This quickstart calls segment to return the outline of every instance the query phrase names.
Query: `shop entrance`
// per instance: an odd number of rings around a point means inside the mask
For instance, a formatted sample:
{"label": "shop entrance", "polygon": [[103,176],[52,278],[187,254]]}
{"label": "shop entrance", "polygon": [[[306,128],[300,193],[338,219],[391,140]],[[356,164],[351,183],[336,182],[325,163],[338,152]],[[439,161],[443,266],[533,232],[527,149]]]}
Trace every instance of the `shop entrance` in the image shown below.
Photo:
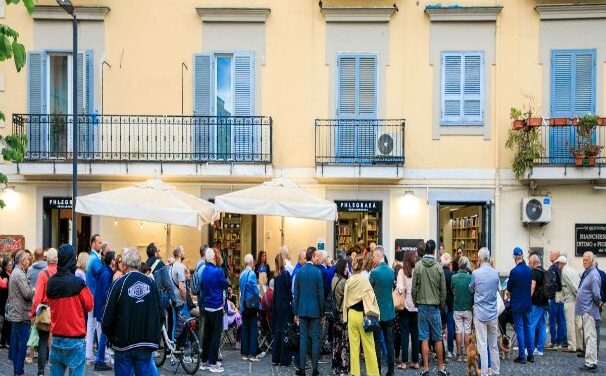
{"label": "shop entrance", "polygon": [[219,219],[210,225],[209,238],[209,246],[218,246],[221,250],[223,261],[222,267],[227,271],[227,277],[236,294],[238,293],[238,287],[239,277],[243,267],[244,260],[244,256],[249,253],[256,257],[256,215],[245,215],[226,213],[222,213]]}
{"label": "shop entrance", "polygon": [[[43,247],[48,248],[52,247],[57,248],[62,244],[71,243],[72,215],[72,201],[70,197],[43,197],[43,207],[44,211],[43,218]],[[77,215],[78,252],[87,251],[89,246],[89,242],[91,235],[91,217],[87,215]]]}
{"label": "shop entrance", "polygon": [[378,244],[382,244],[382,201],[367,201],[354,200],[350,201],[335,201],[338,211],[338,219],[335,230],[335,239],[336,249],[348,251],[356,244],[363,243],[367,246],[372,240]]}
{"label": "shop entrance", "polygon": [[438,215],[439,243],[444,245],[445,251],[454,256],[458,248],[462,249],[464,255],[468,257],[474,269],[477,267],[478,253],[479,249],[483,247],[489,247],[491,243],[491,205],[484,203],[458,203],[438,202]]}

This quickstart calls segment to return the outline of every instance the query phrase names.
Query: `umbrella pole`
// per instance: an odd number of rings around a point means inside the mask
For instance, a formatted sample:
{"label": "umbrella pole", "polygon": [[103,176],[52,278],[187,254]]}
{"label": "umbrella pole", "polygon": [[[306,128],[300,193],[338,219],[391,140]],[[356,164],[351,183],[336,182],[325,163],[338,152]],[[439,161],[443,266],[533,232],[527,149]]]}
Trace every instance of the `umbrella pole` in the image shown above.
{"label": "umbrella pole", "polygon": [[285,232],[284,228],[285,224],[285,218],[283,215],[281,218],[281,243],[282,247],[284,244],[284,240]]}
{"label": "umbrella pole", "polygon": [[171,226],[170,224],[166,224],[166,247],[167,261],[171,256]]}

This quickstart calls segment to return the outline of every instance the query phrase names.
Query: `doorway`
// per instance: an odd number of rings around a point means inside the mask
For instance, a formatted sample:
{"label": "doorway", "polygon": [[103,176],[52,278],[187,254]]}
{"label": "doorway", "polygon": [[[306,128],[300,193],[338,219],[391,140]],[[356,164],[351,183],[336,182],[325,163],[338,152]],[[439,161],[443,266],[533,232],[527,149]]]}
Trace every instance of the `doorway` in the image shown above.
{"label": "doorway", "polygon": [[474,202],[466,203],[457,202],[453,203],[445,202],[438,202],[438,215],[439,243],[444,245],[445,252],[449,253],[454,257],[459,247],[462,251],[463,255],[468,257],[473,268],[476,269],[478,262],[478,252],[481,247],[490,247],[491,241],[491,204]]}
{"label": "doorway", "polygon": [[[71,243],[71,232],[73,224],[72,217],[71,198],[67,197],[43,197],[43,242],[42,246],[45,248],[57,248],[63,244]],[[78,247],[77,252],[88,251],[90,238],[92,234],[92,229],[91,216],[81,214],[77,216],[77,233]]]}

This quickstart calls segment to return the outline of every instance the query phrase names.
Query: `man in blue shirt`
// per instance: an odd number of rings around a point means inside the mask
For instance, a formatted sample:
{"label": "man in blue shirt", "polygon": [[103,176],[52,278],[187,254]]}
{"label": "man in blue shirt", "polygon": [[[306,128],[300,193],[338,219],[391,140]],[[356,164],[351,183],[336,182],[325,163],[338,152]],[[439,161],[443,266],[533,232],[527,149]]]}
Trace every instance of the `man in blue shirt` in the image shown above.
{"label": "man in blue shirt", "polygon": [[511,271],[507,285],[507,289],[510,295],[510,306],[512,311],[514,322],[514,327],[518,341],[519,353],[518,357],[513,361],[523,365],[527,361],[534,362],[533,349],[534,351],[534,333],[531,333],[530,328],[529,315],[532,309],[531,296],[531,270],[524,261],[523,255],[523,251],[520,247],[516,247],[513,252],[513,257],[516,265]]}
{"label": "man in blue shirt", "polygon": [[[102,237],[98,234],[94,234],[91,238],[89,256],[87,261],[85,273],[86,279],[86,284],[94,298],[96,295],[96,289],[97,279],[100,277],[103,267],[100,254],[103,243]],[[97,358],[93,352],[93,343],[96,331],[98,338],[101,334],[101,325],[96,320],[93,315],[92,311],[88,313],[86,343],[86,357],[92,364]]]}
{"label": "man in blue shirt", "polygon": [[249,360],[254,363],[261,359],[257,356],[258,329],[257,316],[259,307],[247,309],[245,302],[249,299],[255,297],[259,297],[259,290],[257,284],[257,279],[254,270],[255,265],[253,255],[247,254],[244,259],[246,267],[240,276],[239,283],[241,293],[240,302],[240,309],[242,316],[243,323],[241,329],[241,348],[242,360]]}

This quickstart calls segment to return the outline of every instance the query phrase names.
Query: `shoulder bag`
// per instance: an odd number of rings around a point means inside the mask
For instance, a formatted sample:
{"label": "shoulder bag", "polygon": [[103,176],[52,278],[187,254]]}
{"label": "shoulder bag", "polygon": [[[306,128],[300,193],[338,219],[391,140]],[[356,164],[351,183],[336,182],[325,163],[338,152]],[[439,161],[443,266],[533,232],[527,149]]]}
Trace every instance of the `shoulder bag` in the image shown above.
{"label": "shoulder bag", "polygon": [[250,271],[246,279],[246,283],[244,293],[244,302],[245,310],[250,311],[254,310],[255,311],[259,310],[260,299],[258,295],[259,294],[256,294],[248,298],[246,298],[246,293],[248,285],[249,278],[250,276]]}

